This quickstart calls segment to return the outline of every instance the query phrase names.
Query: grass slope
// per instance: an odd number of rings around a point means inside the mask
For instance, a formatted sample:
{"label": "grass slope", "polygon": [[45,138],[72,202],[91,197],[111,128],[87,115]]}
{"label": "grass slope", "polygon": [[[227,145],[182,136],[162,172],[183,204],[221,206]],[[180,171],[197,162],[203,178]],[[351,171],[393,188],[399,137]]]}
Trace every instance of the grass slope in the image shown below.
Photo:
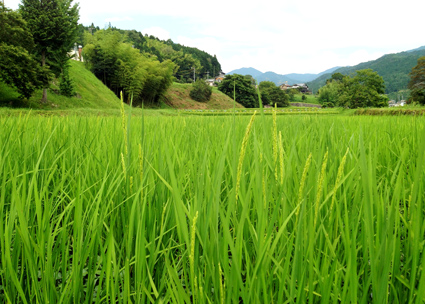
{"label": "grass slope", "polygon": [[[119,109],[120,105],[119,98],[88,70],[85,67],[83,63],[71,60],[70,76],[73,81],[78,96],[69,98],[58,94],[59,88],[59,81],[55,80],[48,91],[48,103],[41,105],[42,90],[37,91],[28,101],[23,101],[19,99],[19,94],[12,88],[0,82],[0,107],[15,108],[28,108],[40,111],[52,110],[63,111],[70,111],[78,115],[88,112],[100,114],[113,114]],[[226,95],[214,88],[210,101],[203,103],[192,100],[189,95],[191,88],[191,84],[182,84],[174,83],[169,89],[163,98],[160,108],[165,111],[176,109],[228,109],[233,107],[233,100]],[[236,107],[242,108],[241,104],[236,104]]]}
{"label": "grass slope", "polygon": [[[214,87],[211,98],[208,102],[198,102],[193,100],[190,96],[191,84],[185,84],[173,83],[163,98],[163,102],[172,108],[179,109],[228,109],[233,108],[233,100],[229,97]],[[238,108],[242,108],[244,107],[237,102],[236,107]]]}
{"label": "grass slope", "polygon": [[11,107],[27,107],[33,109],[44,109],[42,110],[53,109],[87,108],[94,109],[119,109],[120,105],[119,100],[114,93],[110,90],[88,70],[85,68],[83,63],[71,60],[70,65],[70,76],[73,81],[77,96],[69,98],[58,94],[59,88],[59,80],[55,80],[48,91],[48,102],[45,104],[40,103],[42,92],[41,90],[37,91],[29,100],[25,101],[20,100],[18,95],[14,89],[0,82],[0,105]]}

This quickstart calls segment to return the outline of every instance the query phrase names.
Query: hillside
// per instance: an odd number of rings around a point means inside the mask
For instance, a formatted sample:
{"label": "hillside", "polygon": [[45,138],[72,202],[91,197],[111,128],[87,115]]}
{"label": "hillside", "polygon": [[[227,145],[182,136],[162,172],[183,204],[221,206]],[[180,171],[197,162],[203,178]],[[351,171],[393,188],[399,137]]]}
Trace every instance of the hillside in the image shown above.
{"label": "hillside", "polygon": [[321,76],[313,81],[308,83],[309,88],[315,92],[326,83],[326,80],[331,77],[332,74],[337,72],[346,75],[353,73],[357,70],[366,69],[372,69],[382,76],[385,82],[386,88],[386,94],[402,90],[407,89],[407,85],[410,79],[409,74],[413,68],[417,63],[418,58],[425,56],[425,48],[422,47],[417,49],[409,51],[393,54],[388,54],[381,57],[376,60],[361,63],[355,66],[339,68],[331,73],[325,74]]}
{"label": "hillside", "polygon": [[58,81],[54,82],[48,92],[48,104],[40,104],[42,94],[41,90],[36,92],[32,98],[28,101],[20,101],[16,92],[11,88],[2,83],[0,86],[0,105],[12,107],[27,107],[35,109],[59,109],[80,108],[103,109],[119,109],[120,105],[119,100],[114,93],[110,90],[88,70],[85,68],[83,63],[72,60],[70,62],[70,77],[74,83],[77,96],[69,98],[58,94]]}
{"label": "hillside", "polygon": [[[171,39],[165,41],[151,35],[149,36],[136,30],[125,30],[110,26],[110,30],[120,32],[125,38],[125,42],[129,42],[143,53],[154,56],[161,62],[166,60],[170,60],[180,67],[175,72],[174,76],[182,83],[192,83],[193,67],[196,67],[196,78],[209,76],[213,77],[218,76],[221,72],[221,65],[216,56],[194,47],[185,46],[178,43],[174,43]],[[102,29],[98,26],[91,25],[90,27],[79,24],[79,35],[77,43],[84,46],[85,42],[84,36],[90,32],[94,34]]]}
{"label": "hillside", "polygon": [[[57,83],[53,84],[51,89],[48,90],[48,104],[40,104],[41,95],[41,91],[36,92],[30,100],[24,102],[19,100],[19,96],[14,89],[0,82],[0,106],[7,107],[26,107],[34,109],[51,110],[83,109],[85,110],[96,109],[104,111],[113,110],[118,110],[120,107],[120,101],[113,92],[109,89],[88,70],[85,68],[83,63],[71,60],[70,76],[74,83],[74,85],[78,96],[70,98],[62,96],[56,93],[58,89]],[[159,106],[163,108],[184,109],[227,109],[233,107],[233,100],[213,87],[213,93],[210,101],[205,103],[196,102],[190,98],[189,93],[191,88],[191,84],[182,84],[174,83],[169,89],[162,99],[163,104]],[[240,104],[236,104],[238,108],[242,107]]]}
{"label": "hillside", "polygon": [[[162,101],[168,106],[175,109],[228,109],[233,108],[233,100],[223,93],[218,90],[217,88],[213,88],[213,92],[211,98],[208,102],[198,102],[191,99],[189,95],[192,85],[190,84],[184,84],[174,83],[168,90],[164,97],[163,96]],[[243,106],[236,102],[236,108],[243,108]]]}

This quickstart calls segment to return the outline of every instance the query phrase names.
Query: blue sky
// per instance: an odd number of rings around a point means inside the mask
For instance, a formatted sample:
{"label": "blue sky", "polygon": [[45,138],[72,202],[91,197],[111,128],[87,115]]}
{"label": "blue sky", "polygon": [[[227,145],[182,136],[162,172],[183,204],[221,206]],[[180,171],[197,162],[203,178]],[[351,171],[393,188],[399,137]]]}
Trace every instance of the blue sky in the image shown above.
{"label": "blue sky", "polygon": [[[425,9],[425,1],[419,0],[396,1],[392,0],[316,0],[292,1],[284,0],[276,1],[266,0],[254,2],[237,0],[198,1],[194,0],[131,1],[127,0],[114,1],[110,0],[80,0],[80,23],[87,25],[93,23],[102,28],[111,22],[114,27],[125,29],[134,29],[162,39],[171,39],[175,42],[188,46],[195,47],[217,56],[224,72],[244,67],[253,67],[263,72],[272,71],[280,74],[297,73],[318,73],[335,66],[355,65],[361,62],[377,59],[384,54],[405,51],[425,45],[425,36],[423,32],[423,13]],[[5,6],[16,10],[21,0],[5,0]]]}

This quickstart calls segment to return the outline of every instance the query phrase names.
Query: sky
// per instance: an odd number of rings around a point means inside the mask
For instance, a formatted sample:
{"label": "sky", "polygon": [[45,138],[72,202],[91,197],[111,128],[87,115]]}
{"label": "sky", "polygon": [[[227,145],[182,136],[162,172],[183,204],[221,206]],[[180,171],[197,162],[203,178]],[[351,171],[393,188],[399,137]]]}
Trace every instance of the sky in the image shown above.
{"label": "sky", "polygon": [[[184,45],[197,48],[217,57],[225,73],[244,67],[252,67],[263,72],[272,71],[279,74],[300,73],[318,73],[337,66],[351,66],[363,62],[376,59],[386,54],[400,52],[417,48],[425,45],[425,36],[423,32],[423,13],[425,9],[425,1],[421,0],[303,0],[273,0],[252,1],[230,0],[200,1],[196,0],[154,0],[146,1],[122,0],[118,1],[108,0],[73,0],[80,5],[80,23],[87,25],[92,24],[104,29],[108,24],[121,29],[134,29],[143,33]],[[17,9],[21,0],[4,0],[6,8]]]}

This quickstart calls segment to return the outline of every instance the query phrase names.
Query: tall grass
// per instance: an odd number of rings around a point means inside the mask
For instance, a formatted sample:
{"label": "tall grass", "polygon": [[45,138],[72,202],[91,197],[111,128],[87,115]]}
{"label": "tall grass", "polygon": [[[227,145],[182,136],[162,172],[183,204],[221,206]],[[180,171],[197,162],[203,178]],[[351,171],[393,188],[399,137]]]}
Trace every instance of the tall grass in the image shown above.
{"label": "tall grass", "polygon": [[258,117],[254,120],[247,116],[221,117],[150,117],[126,119],[119,117],[46,117],[21,116],[1,119],[0,148],[0,303],[342,303],[421,303],[425,301],[424,249],[425,239],[424,208],[424,120],[419,117],[352,117],[294,116]]}

